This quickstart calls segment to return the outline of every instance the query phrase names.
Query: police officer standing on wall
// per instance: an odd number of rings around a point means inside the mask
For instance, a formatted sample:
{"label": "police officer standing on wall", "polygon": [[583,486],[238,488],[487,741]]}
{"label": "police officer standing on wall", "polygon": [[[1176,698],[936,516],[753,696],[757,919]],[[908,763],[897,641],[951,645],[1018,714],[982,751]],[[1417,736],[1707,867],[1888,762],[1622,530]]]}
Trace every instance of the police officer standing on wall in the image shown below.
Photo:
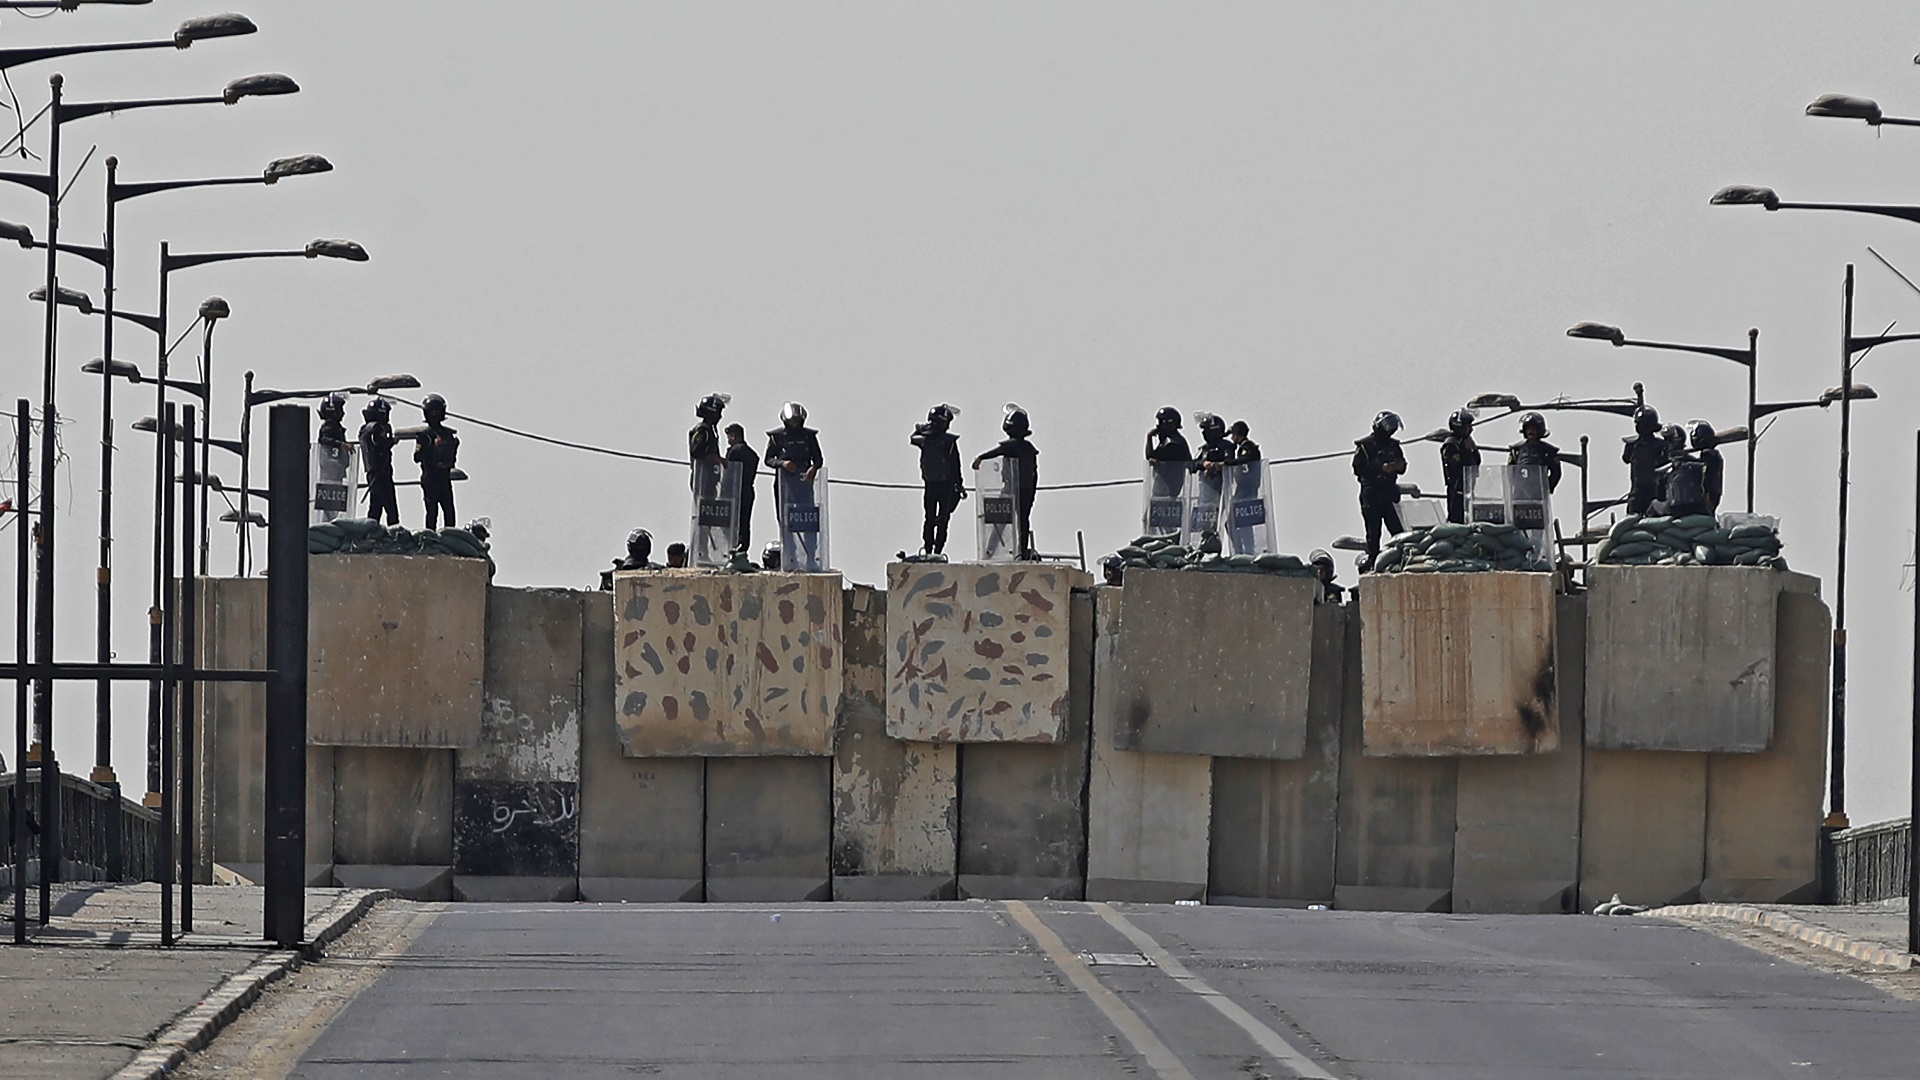
{"label": "police officer standing on wall", "polygon": [[1403,531],[1397,505],[1400,499],[1399,480],[1405,473],[1407,464],[1403,449],[1395,436],[1403,426],[1400,417],[1392,411],[1382,411],[1376,416],[1369,435],[1357,441],[1352,465],[1359,487],[1359,499],[1365,527],[1366,555],[1361,571],[1370,571],[1379,553],[1382,527],[1386,528],[1390,535]]}
{"label": "police officer standing on wall", "polygon": [[1634,515],[1645,515],[1661,493],[1661,469],[1667,460],[1667,448],[1657,411],[1650,406],[1641,406],[1633,415],[1637,436],[1627,441],[1621,460],[1630,467],[1630,490],[1626,506],[1627,512]]}
{"label": "police officer standing on wall", "polygon": [[690,465],[711,464],[718,465],[723,459],[718,425],[725,407],[730,401],[729,394],[711,393],[702,398],[696,407],[696,416],[699,422],[690,430],[688,440]]}
{"label": "police officer standing on wall", "polygon": [[1217,415],[1203,411],[1196,414],[1203,440],[1202,447],[1195,462],[1195,470],[1211,475],[1218,475],[1225,464],[1234,460],[1233,444],[1227,438],[1225,421]]}
{"label": "police officer standing on wall", "polygon": [[787,402],[780,413],[781,426],[767,432],[768,439],[765,460],[773,468],[799,477],[810,484],[824,464],[817,431],[806,426],[807,410],[799,402]]}
{"label": "police officer standing on wall", "polygon": [[1690,441],[1698,460],[1702,463],[1706,509],[1706,513],[1717,513],[1723,495],[1724,483],[1724,457],[1717,447],[1717,434],[1712,424],[1704,419],[1690,422]]}
{"label": "police officer standing on wall", "polygon": [[1463,407],[1454,411],[1449,418],[1449,434],[1441,445],[1440,450],[1446,494],[1448,521],[1456,524],[1468,522],[1466,481],[1466,469],[1478,467],[1481,463],[1480,452],[1473,437],[1475,418],[1471,410]]}
{"label": "police officer standing on wall", "polygon": [[337,448],[346,445],[346,435],[344,424],[346,397],[343,393],[335,392],[327,395],[317,410],[321,422],[315,441],[330,447]]}
{"label": "police officer standing on wall", "polygon": [[447,526],[452,527],[456,521],[451,474],[456,465],[459,443],[454,429],[444,425],[447,409],[445,399],[439,394],[430,394],[421,403],[427,426],[416,437],[414,460],[421,466],[421,487],[426,509],[426,528],[431,531],[437,527],[437,514],[443,511]]}
{"label": "police officer standing on wall", "polygon": [[399,519],[393,473],[393,451],[397,441],[390,422],[391,405],[386,399],[375,396],[362,410],[365,422],[359,431],[358,438],[367,477],[368,517],[379,522],[385,514],[385,525],[399,525]]}
{"label": "police officer standing on wall", "polygon": [[956,407],[942,403],[929,410],[925,423],[916,424],[909,442],[920,450],[920,468],[923,484],[923,555],[943,555],[948,536],[950,519],[959,502],[966,497],[957,438],[950,430],[951,421],[960,413]]}
{"label": "police officer standing on wall", "polygon": [[1231,461],[1235,464],[1262,461],[1261,449],[1257,443],[1249,438],[1250,428],[1245,420],[1237,420],[1227,429],[1232,453]]}
{"label": "police officer standing on wall", "polygon": [[1170,406],[1159,408],[1155,416],[1155,427],[1146,434],[1145,457],[1147,461],[1155,463],[1189,463],[1194,459],[1188,443],[1180,431],[1182,419],[1178,410]]}
{"label": "police officer standing on wall", "polygon": [[1008,458],[1018,463],[1016,498],[1016,511],[1021,560],[1036,560],[1038,556],[1033,543],[1031,513],[1037,491],[1037,450],[1029,440],[1031,430],[1028,412],[1016,404],[1010,403],[1005,408],[1003,431],[1008,437],[995,447],[977,456],[971,466],[977,470],[982,462],[991,458]]}
{"label": "police officer standing on wall", "polygon": [[724,431],[727,442],[725,458],[729,464],[737,464],[739,468],[738,517],[738,536],[735,543],[735,550],[745,552],[751,543],[751,524],[756,494],[755,488],[762,458],[744,441],[744,429],[739,423],[726,425]]}
{"label": "police officer standing on wall", "polygon": [[1545,440],[1549,433],[1544,416],[1538,412],[1528,412],[1521,419],[1522,440],[1509,446],[1509,464],[1530,465],[1545,469],[1548,493],[1555,490],[1562,477],[1562,467],[1559,448]]}

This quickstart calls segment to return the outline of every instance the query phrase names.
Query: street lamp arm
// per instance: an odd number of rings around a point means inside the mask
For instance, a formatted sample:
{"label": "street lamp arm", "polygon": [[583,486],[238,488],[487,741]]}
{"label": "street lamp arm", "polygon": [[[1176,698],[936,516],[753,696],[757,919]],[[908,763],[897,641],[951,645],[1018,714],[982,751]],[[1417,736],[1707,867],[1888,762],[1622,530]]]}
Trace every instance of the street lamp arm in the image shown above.
{"label": "street lamp arm", "polygon": [[1755,405],[1753,411],[1755,419],[1794,409],[1813,407],[1827,408],[1832,402],[1820,400],[1807,400],[1807,401],[1760,403]]}
{"label": "street lamp arm", "polygon": [[1676,351],[1715,356],[1750,367],[1755,363],[1753,349],[1736,349],[1623,339],[1618,344],[1623,347],[1636,347],[1669,351]]}
{"label": "street lamp arm", "polygon": [[63,103],[59,106],[59,118],[61,122],[104,114],[128,111],[145,108],[177,105],[222,104],[226,101],[221,95],[202,96],[156,99],[141,99],[114,101]]}
{"label": "street lamp arm", "polygon": [[246,176],[187,180],[126,183],[114,182],[108,196],[114,203],[158,192],[198,187],[231,185],[262,184],[267,182],[265,176]]}
{"label": "street lamp arm", "polygon": [[27,187],[45,196],[49,196],[53,188],[53,179],[46,174],[40,174],[6,171],[0,171],[0,181],[8,182]]}
{"label": "street lamp arm", "polygon": [[1872,204],[1791,203],[1780,201],[1777,205],[1766,207],[1770,210],[1779,209],[1800,209],[1846,211],[1892,217],[1920,224],[1920,207]]}
{"label": "street lamp arm", "polygon": [[41,60],[79,54],[178,47],[174,39],[154,41],[129,42],[0,49],[0,70]]}
{"label": "street lamp arm", "polygon": [[[56,245],[59,252],[77,255],[103,267],[107,265],[109,255],[104,247],[88,245],[72,244],[63,242]],[[32,248],[43,250],[48,246],[44,241],[34,240],[28,246]]]}
{"label": "street lamp arm", "polygon": [[246,251],[176,254],[169,253],[163,260],[162,272],[169,272],[179,269],[219,262],[253,259],[292,257],[307,257],[305,250],[278,250],[274,251]]}
{"label": "street lamp arm", "polygon": [[1906,333],[1904,334],[1881,335],[1862,337],[1848,337],[1848,344],[1849,354],[1856,353],[1888,343],[1913,340],[1920,340],[1920,333]]}

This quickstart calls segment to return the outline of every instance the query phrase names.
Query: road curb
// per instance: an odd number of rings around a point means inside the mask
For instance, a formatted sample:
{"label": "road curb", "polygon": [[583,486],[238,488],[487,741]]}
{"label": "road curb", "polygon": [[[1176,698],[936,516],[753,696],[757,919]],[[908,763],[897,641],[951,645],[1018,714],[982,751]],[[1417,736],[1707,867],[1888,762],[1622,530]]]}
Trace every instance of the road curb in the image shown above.
{"label": "road curb", "polygon": [[151,1045],[113,1075],[112,1080],[159,1080],[170,1075],[189,1054],[202,1048],[252,1004],[269,985],[296,969],[304,960],[318,958],[326,946],[352,927],[378,902],[396,896],[391,890],[363,889],[344,894],[306,923],[307,944],[300,950],[272,950],[243,971],[227,978],[208,996],[160,1032]]}
{"label": "road curb", "polygon": [[1915,958],[1904,951],[1853,939],[1837,932],[1810,925],[1787,915],[1745,905],[1712,903],[1662,907],[1648,911],[1648,915],[1679,918],[1714,918],[1740,922],[1768,929],[1806,944],[1891,970],[1905,971],[1912,967]]}

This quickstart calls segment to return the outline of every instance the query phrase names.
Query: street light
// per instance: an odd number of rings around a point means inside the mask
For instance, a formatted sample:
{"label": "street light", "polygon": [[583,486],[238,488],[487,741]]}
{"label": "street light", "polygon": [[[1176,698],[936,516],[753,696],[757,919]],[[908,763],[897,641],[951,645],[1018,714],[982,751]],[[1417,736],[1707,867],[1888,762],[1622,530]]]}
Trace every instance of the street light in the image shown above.
{"label": "street light", "polygon": [[1745,349],[1691,345],[1628,339],[1618,327],[1601,323],[1584,321],[1567,328],[1566,335],[1572,338],[1607,341],[1616,347],[1633,347],[1716,356],[1744,366],[1747,370],[1747,449],[1746,502],[1748,513],[1754,508],[1756,438],[1753,433],[1753,410],[1757,401],[1757,350],[1758,328],[1749,328],[1747,345]]}
{"label": "street light", "polygon": [[1807,106],[1804,113],[1810,116],[1861,120],[1872,126],[1892,125],[1897,126],[1920,126],[1920,119],[1901,118],[1884,116],[1877,102],[1871,99],[1843,94],[1824,94]]}
{"label": "street light", "polygon": [[1780,200],[1772,188],[1747,185],[1730,185],[1719,190],[1710,199],[1711,205],[1759,205],[1770,211],[1789,209],[1828,210],[1868,214],[1898,218],[1911,222],[1920,223],[1920,206],[1909,206],[1876,204],[1822,203],[1789,202]]}
{"label": "street light", "polygon": [[[188,49],[195,41],[257,33],[257,26],[243,15],[227,13],[189,19],[180,24],[171,38],[158,40],[0,49],[0,70],[27,63],[69,55],[163,48]],[[84,0],[93,3],[137,3],[141,0]],[[24,8],[30,6],[56,6],[24,2],[14,5]]]}

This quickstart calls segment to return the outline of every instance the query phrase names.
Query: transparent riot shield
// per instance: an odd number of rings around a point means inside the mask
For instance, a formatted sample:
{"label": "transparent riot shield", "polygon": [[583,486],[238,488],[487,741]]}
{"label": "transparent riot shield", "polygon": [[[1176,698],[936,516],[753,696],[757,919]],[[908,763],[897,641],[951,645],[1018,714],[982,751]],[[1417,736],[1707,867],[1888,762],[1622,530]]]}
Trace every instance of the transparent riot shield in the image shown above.
{"label": "transparent riot shield", "polygon": [[689,545],[689,565],[711,567],[725,565],[730,554],[738,545],[741,478],[741,462],[698,462],[691,467],[690,480],[692,499],[691,535]]}
{"label": "transparent riot shield", "polygon": [[1470,483],[1467,496],[1470,521],[1506,524],[1510,520],[1507,485],[1508,475],[1506,470],[1498,467],[1476,469],[1468,478]]}
{"label": "transparent riot shield", "polygon": [[1510,522],[1527,535],[1532,544],[1534,557],[1541,560],[1552,561],[1551,530],[1552,517],[1548,484],[1549,469],[1544,463],[1516,462],[1506,468]]}
{"label": "transparent riot shield", "polygon": [[1205,533],[1220,531],[1220,515],[1224,500],[1227,467],[1223,465],[1219,471],[1210,473],[1203,468],[1193,474],[1188,485],[1187,518],[1181,541],[1189,545],[1198,543]]}
{"label": "transparent riot shield", "polygon": [[1224,466],[1224,551],[1230,555],[1260,555],[1275,552],[1274,525],[1271,512],[1270,471],[1264,461],[1248,461]]}
{"label": "transparent riot shield", "polygon": [[827,470],[822,466],[813,480],[807,480],[804,472],[789,472],[782,468],[776,474],[775,489],[782,555],[782,570],[794,572],[825,572],[829,569],[827,492],[828,484]]}
{"label": "transparent riot shield", "polygon": [[976,514],[979,558],[987,562],[1009,562],[1017,560],[1021,553],[1021,535],[1018,503],[1020,462],[1007,458],[993,458],[982,462],[975,479]]}
{"label": "transparent riot shield", "polygon": [[1143,534],[1155,536],[1167,536],[1180,534],[1184,523],[1187,489],[1192,476],[1188,462],[1158,462],[1148,461],[1144,487]]}
{"label": "transparent riot shield", "polygon": [[311,444],[310,455],[310,524],[316,524],[331,521],[338,518],[357,515],[358,481],[358,460],[352,444],[316,443]]}
{"label": "transparent riot shield", "polygon": [[1434,527],[1447,521],[1447,507],[1444,499],[1424,498],[1403,498],[1397,506],[1403,529],[1410,531],[1417,529]]}

